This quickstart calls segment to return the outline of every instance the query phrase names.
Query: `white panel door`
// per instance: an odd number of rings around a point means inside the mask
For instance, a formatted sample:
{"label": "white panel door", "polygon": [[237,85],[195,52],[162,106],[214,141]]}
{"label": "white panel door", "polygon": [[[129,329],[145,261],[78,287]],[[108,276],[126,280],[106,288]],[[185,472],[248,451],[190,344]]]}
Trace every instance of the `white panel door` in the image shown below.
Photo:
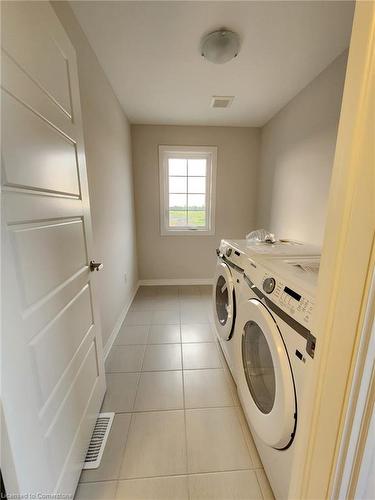
{"label": "white panel door", "polygon": [[83,140],[77,69],[75,51],[57,18],[49,2],[2,2],[2,294],[3,304],[2,391],[3,415],[7,439],[2,451],[2,470],[8,494],[60,493],[67,495],[74,493],[93,428],[105,391],[101,336],[95,290],[95,273],[91,273],[89,263],[93,258],[90,212]]}

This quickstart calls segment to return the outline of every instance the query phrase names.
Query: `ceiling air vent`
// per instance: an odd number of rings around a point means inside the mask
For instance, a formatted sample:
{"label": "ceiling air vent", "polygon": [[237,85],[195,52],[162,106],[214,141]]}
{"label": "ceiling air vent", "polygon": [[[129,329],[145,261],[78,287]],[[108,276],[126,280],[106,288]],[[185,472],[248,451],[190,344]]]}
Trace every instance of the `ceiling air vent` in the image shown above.
{"label": "ceiling air vent", "polygon": [[227,108],[231,106],[232,102],[233,102],[234,96],[214,96],[212,97],[211,106],[213,108]]}

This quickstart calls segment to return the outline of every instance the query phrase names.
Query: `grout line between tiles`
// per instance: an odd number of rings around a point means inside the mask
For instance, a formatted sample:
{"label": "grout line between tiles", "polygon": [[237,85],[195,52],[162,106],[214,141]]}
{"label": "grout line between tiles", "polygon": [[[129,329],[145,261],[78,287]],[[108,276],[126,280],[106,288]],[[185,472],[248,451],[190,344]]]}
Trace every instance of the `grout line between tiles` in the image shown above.
{"label": "grout line between tiles", "polygon": [[256,469],[255,471],[255,477],[260,491],[263,499],[265,499],[265,497],[263,493],[263,490],[258,477],[258,474],[256,474]]}
{"label": "grout line between tiles", "polygon": [[[130,428],[132,420],[132,416],[131,414],[129,425],[127,429],[126,438],[125,436],[125,441],[124,445],[122,449],[122,455],[121,462],[119,466],[117,476],[116,478],[117,482],[121,473],[122,465],[125,455],[126,448],[130,432]],[[115,493],[115,497],[116,499],[117,492],[117,484]],[[134,406],[135,401],[134,399],[133,406]],[[116,414],[115,412],[115,416],[116,418]]]}
{"label": "grout line between tiles", "polygon": [[150,476],[139,476],[135,477],[123,478],[119,477],[118,479],[104,479],[100,481],[87,481],[79,484],[100,483],[104,482],[125,481],[137,480],[152,479],[174,477],[183,477],[215,474],[247,471],[254,472],[258,470],[263,470],[263,468],[252,469],[250,468],[243,468],[241,469],[227,469],[223,470],[192,472],[188,472],[184,474],[179,473],[177,474],[169,474]]}
{"label": "grout line between tiles", "polygon": [[153,409],[146,409],[138,410],[134,409],[127,411],[120,411],[114,413],[117,414],[129,414],[146,413],[161,412],[178,411],[189,410],[187,411],[194,410],[210,410],[225,409],[232,408],[236,409],[239,407],[231,403],[231,405],[208,406],[189,407],[183,408],[185,407],[166,408],[160,409],[155,408]]}
{"label": "grout line between tiles", "polygon": [[149,345],[147,343],[144,350],[144,353],[142,361],[141,370],[140,369],[141,373],[143,373],[143,368],[145,360],[146,355],[148,348]]}
{"label": "grout line between tiles", "polygon": [[[104,373],[107,374],[114,374],[119,373],[117,374],[124,373],[122,374],[150,373],[160,372],[187,371],[199,371],[214,370],[218,371],[219,370],[225,371],[225,368],[219,367],[203,367],[199,368],[189,368],[181,369],[183,368],[175,369],[167,369],[161,370],[163,369],[156,370],[134,371],[108,371]],[[153,345],[155,344],[151,344],[149,345]]]}
{"label": "grout line between tiles", "polygon": [[[181,350],[181,357],[182,375],[182,379],[183,401],[184,420],[185,444],[185,452],[186,468],[187,474],[189,471],[189,467],[188,444],[187,432],[186,413],[186,405],[185,390],[184,367],[183,355],[182,342],[181,342],[180,346]],[[187,486],[188,500],[190,500],[190,491],[189,482],[187,478]],[[181,322],[180,324],[180,337],[182,341],[181,333]]]}
{"label": "grout line between tiles", "polygon": [[[152,373],[161,372],[182,371],[190,371],[211,370],[223,370],[223,368],[221,367],[200,367],[198,368],[174,369],[167,369],[163,370],[163,369],[156,370],[152,370],[138,371],[134,372],[134,371],[130,372],[124,371],[108,371],[104,373],[106,374],[110,374],[121,373],[125,374],[136,373]],[[151,344],[149,345],[153,345],[155,344]]]}
{"label": "grout line between tiles", "polygon": [[[118,344],[114,344],[113,347],[119,347],[138,346],[159,345],[165,345],[184,344],[182,345],[189,344],[211,344],[216,343],[215,339],[213,340],[196,341],[182,342],[184,341],[175,342],[151,343],[153,342],[142,343],[138,343]],[[151,325],[154,326],[178,326],[177,324],[171,325],[168,324],[164,325]],[[181,337],[181,328],[180,330],[180,339]],[[139,325],[140,326],[148,326],[146,325]],[[186,326],[191,326],[189,325],[183,325]],[[138,326],[138,325],[134,325],[134,326]]]}
{"label": "grout line between tiles", "polygon": [[[139,389],[140,381],[142,374],[142,372],[139,372],[136,387],[135,396],[133,402],[132,409],[132,413],[136,412],[135,411],[135,406],[138,394]],[[130,424],[129,426],[129,428],[128,433],[130,429]]]}

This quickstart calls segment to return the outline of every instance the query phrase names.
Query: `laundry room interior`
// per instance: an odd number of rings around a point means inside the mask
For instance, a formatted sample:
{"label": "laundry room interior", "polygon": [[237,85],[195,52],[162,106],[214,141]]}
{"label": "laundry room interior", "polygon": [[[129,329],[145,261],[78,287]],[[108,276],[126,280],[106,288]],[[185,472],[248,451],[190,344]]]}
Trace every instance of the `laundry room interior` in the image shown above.
{"label": "laundry room interior", "polygon": [[86,500],[221,500],[337,498],[375,499],[374,332],[375,288],[374,284],[375,172],[374,134],[375,78],[375,1],[189,1],[64,0],[58,1],[2,1],[2,83],[2,300],[1,409],[2,445],[0,470],[2,498],[52,498]]}

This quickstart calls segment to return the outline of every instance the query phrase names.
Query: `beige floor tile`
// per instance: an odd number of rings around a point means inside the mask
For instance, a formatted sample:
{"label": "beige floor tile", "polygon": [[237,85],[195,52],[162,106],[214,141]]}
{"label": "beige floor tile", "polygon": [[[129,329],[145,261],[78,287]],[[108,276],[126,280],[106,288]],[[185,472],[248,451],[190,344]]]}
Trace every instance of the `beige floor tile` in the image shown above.
{"label": "beige floor tile", "polygon": [[80,482],[89,482],[114,480],[118,478],[123,456],[130,424],[131,416],[130,414],[117,414],[114,419],[99,468],[95,469],[82,471]]}
{"label": "beige floor tile", "polygon": [[163,344],[176,343],[180,343],[181,339],[180,334],[180,325],[152,325],[149,333],[148,344]]}
{"label": "beige floor tile", "polygon": [[155,300],[156,309],[164,310],[179,311],[180,305],[180,303],[177,295],[162,295],[157,297]]}
{"label": "beige floor tile", "polygon": [[156,287],[152,286],[140,286],[137,291],[135,298],[136,301],[138,298],[149,297],[156,297]]}
{"label": "beige floor tile", "polygon": [[260,488],[261,489],[264,500],[274,500],[274,496],[270,485],[267,477],[264,470],[262,469],[258,469],[255,471],[257,477]]}
{"label": "beige floor tile", "polygon": [[186,476],[178,476],[174,477],[167,477],[155,478],[137,479],[120,481],[117,493],[116,500],[188,500],[188,485]]}
{"label": "beige floor tile", "polygon": [[263,466],[260,458],[255,444],[250,430],[241,406],[238,406],[236,409],[242,429],[244,434],[245,440],[249,450],[251,458],[255,468],[262,468]]}
{"label": "beige floor tile", "polygon": [[206,310],[207,301],[201,298],[203,297],[199,293],[195,295],[180,295],[180,305],[181,309],[199,309],[203,311]]}
{"label": "beige floor tile", "polygon": [[243,470],[245,471],[221,472],[217,473],[192,475],[188,477],[189,483],[189,488],[190,500],[262,500],[262,494],[256,476],[255,471]]}
{"label": "beige floor tile", "polygon": [[180,296],[179,301],[181,310],[188,309],[197,309],[204,310],[204,305],[202,299],[202,297],[198,294],[194,295],[184,295]]}
{"label": "beige floor tile", "polygon": [[124,412],[132,412],[136,395],[139,377],[139,373],[107,373],[106,375],[107,389],[101,411],[104,412],[113,412],[117,413]]}
{"label": "beige floor tile", "polygon": [[253,468],[253,465],[245,441],[241,427],[236,413],[236,409],[232,407],[226,408],[216,408],[193,410],[186,410],[187,447],[188,455],[189,472],[203,472],[233,470]]}
{"label": "beige floor tile", "polygon": [[141,296],[135,297],[135,298],[132,303],[130,309],[130,311],[146,311],[153,310],[157,308],[156,297],[152,295],[153,296]]}
{"label": "beige floor tile", "polygon": [[[217,348],[221,362],[223,368],[227,370],[230,374],[231,373],[230,369],[224,354],[221,346],[217,338],[215,340],[215,344],[217,347]],[[216,326],[212,325],[213,328],[216,328],[214,327]]]}
{"label": "beige floor tile", "polygon": [[194,295],[199,296],[200,294],[200,286],[198,285],[181,285],[183,286],[179,286],[179,297],[181,298],[185,296],[190,296]]}
{"label": "beige floor tile", "polygon": [[181,307],[181,313],[180,311],[181,321],[182,324],[209,324],[209,316],[208,312],[205,307],[199,306],[193,306],[191,307]]}
{"label": "beige floor tile", "polygon": [[206,370],[185,370],[184,374],[185,408],[193,408],[216,407],[233,406],[234,402],[231,393],[230,388],[223,369],[208,369]]}
{"label": "beige floor tile", "polygon": [[209,309],[208,307],[208,320],[211,325],[214,326],[215,322],[215,317],[214,312],[211,306]]}
{"label": "beige floor tile", "polygon": [[168,325],[175,324],[179,325],[180,323],[180,315],[179,310],[167,310],[157,309],[154,313],[152,320],[152,324],[155,325]]}
{"label": "beige floor tile", "polygon": [[213,342],[215,339],[213,331],[211,325],[207,324],[191,324],[187,325],[183,324],[181,326],[181,341],[184,343],[209,342]]}
{"label": "beige floor tile", "polygon": [[129,311],[126,316],[124,323],[127,325],[150,325],[152,321],[153,313],[154,312],[149,310],[146,310],[142,311]]}
{"label": "beige floor tile", "polygon": [[147,325],[134,325],[130,326],[130,325],[123,324],[115,340],[114,345],[120,345],[143,344],[147,344],[148,336],[150,327]]}
{"label": "beige floor tile", "polygon": [[221,368],[222,367],[218,351],[215,343],[194,343],[190,344],[182,344],[183,362],[183,369],[190,369]]}
{"label": "beige floor tile", "polygon": [[115,498],[117,487],[117,481],[103,481],[101,482],[81,483],[79,484],[74,497],[74,500],[114,500]]}
{"label": "beige floor tile", "polygon": [[241,403],[240,403],[237,390],[237,387],[230,370],[227,365],[223,363],[225,375],[229,386],[231,391],[231,393],[234,403],[235,406],[240,406]]}
{"label": "beige floor tile", "polygon": [[196,295],[198,296],[187,296],[180,298],[180,305],[181,311],[185,310],[190,311],[188,310],[196,311],[207,312],[207,308],[206,301],[203,301],[200,295]]}
{"label": "beige floor tile", "polygon": [[203,296],[207,296],[211,298],[212,297],[213,289],[213,285],[201,285],[200,288],[200,294]]}
{"label": "beige floor tile", "polygon": [[160,285],[162,286],[157,286],[153,287],[155,290],[155,292],[158,297],[163,296],[178,297],[179,293],[179,287],[175,285]]}
{"label": "beige floor tile", "polygon": [[206,309],[208,312],[213,311],[213,307],[214,307],[213,301],[211,296],[207,297],[205,296],[201,296],[201,300],[202,304],[206,307]]}
{"label": "beige floor tile", "polygon": [[162,345],[148,345],[145,353],[142,371],[177,370],[182,370],[181,355],[181,348],[180,344],[164,344]]}
{"label": "beige floor tile", "polygon": [[185,474],[187,469],[186,460],[185,434],[184,411],[171,411],[140,413],[133,414],[123,462],[121,467],[120,478],[124,479],[129,478],[159,476],[166,475]]}
{"label": "beige floor tile", "polygon": [[112,347],[105,364],[107,373],[116,372],[134,372],[141,371],[144,354],[146,347],[145,345],[133,345],[123,346],[117,345]]}
{"label": "beige floor tile", "polygon": [[137,411],[178,409],[183,409],[183,396],[182,371],[165,371],[163,372],[145,372],[141,374],[137,394],[134,410]]}

